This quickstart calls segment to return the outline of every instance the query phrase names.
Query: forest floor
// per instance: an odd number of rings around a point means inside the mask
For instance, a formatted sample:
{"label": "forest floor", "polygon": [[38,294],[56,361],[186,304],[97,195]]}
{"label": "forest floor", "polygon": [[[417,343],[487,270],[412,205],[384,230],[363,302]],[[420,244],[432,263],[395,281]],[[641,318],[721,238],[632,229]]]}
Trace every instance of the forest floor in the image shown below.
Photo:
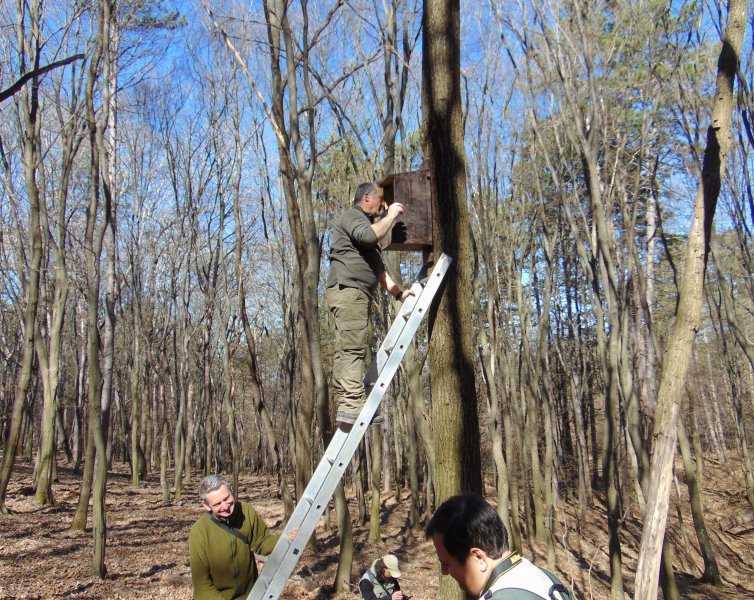
{"label": "forest floor", "polygon": [[[68,531],[77,500],[81,476],[61,465],[54,491],[57,507],[40,509],[31,494],[31,469],[17,464],[8,489],[7,505],[15,514],[0,516],[0,599],[76,598],[81,599],[190,599],[192,595],[187,549],[189,527],[203,513],[194,495],[197,479],[190,481],[183,502],[163,508],[158,475],[148,478],[139,489],[132,489],[127,465],[116,465],[108,478],[106,562],[108,573],[104,581],[93,576],[91,518],[86,532]],[[754,598],[754,523],[731,525],[736,518],[748,513],[742,473],[735,462],[720,463],[706,461],[704,498],[707,523],[724,584],[718,588],[699,583],[702,565],[697,548],[682,472],[679,468],[669,522],[669,537],[673,542],[676,576],[682,598],[691,600]],[[432,547],[421,533],[406,530],[406,501],[397,502],[393,494],[382,494],[382,542],[368,543],[368,525],[357,524],[355,499],[349,499],[354,531],[353,593],[332,593],[339,545],[334,527],[326,531],[324,518],[317,529],[318,550],[306,549],[280,599],[356,600],[358,579],[374,558],[391,551],[399,556],[403,573],[402,588],[416,600],[433,600],[438,594],[438,567]],[[585,600],[610,598],[606,518],[603,500],[599,499],[577,528],[574,507],[562,500],[558,508],[555,548],[558,574],[575,588],[578,597]],[[275,489],[262,478],[243,476],[238,497],[251,501],[272,529],[282,530],[282,502],[275,497]],[[626,593],[632,594],[638,547],[641,534],[641,519],[627,514],[622,527],[623,574]],[[546,565],[546,549],[524,545],[523,553],[541,565]],[[675,502],[680,492],[682,528]]]}

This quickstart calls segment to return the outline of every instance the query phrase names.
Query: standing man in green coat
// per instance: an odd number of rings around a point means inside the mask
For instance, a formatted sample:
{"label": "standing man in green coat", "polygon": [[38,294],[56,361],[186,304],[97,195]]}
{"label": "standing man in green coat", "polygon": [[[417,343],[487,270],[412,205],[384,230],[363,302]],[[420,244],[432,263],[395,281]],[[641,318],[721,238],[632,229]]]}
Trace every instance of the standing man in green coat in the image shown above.
{"label": "standing man in green coat", "polygon": [[357,187],[352,206],[340,215],[333,228],[329,255],[330,267],[326,287],[326,298],[335,328],[332,382],[337,405],[336,422],[346,432],[356,421],[366,401],[365,391],[363,382],[367,350],[371,342],[370,307],[378,284],[397,300],[402,301],[415,293],[409,289],[403,291],[386,271],[381,254],[380,242],[386,238],[396,219],[404,213],[404,206],[397,201],[386,207],[383,189],[375,183],[362,183]]}
{"label": "standing man in green coat", "polygon": [[[218,475],[208,475],[201,480],[198,491],[203,507],[207,512],[193,526],[189,535],[189,554],[192,580],[195,600],[228,600],[246,598],[258,576],[255,558],[255,553],[266,555],[271,553],[280,536],[269,532],[264,521],[256,512],[250,503],[236,501],[230,484]],[[291,539],[296,535],[295,529],[288,534]]]}

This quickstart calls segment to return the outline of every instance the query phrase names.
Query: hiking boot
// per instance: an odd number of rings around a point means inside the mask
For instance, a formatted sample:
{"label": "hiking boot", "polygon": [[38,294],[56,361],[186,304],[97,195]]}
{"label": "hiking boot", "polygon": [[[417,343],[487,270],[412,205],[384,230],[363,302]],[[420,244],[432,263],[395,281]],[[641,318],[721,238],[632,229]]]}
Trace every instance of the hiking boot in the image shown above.
{"label": "hiking boot", "polygon": [[[360,412],[354,412],[343,410],[339,410],[336,414],[336,425],[345,431],[347,425],[348,431],[357,422]],[[374,415],[369,425],[380,425],[384,423],[384,416],[379,412]]]}
{"label": "hiking boot", "polygon": [[360,413],[359,411],[355,412],[343,410],[338,410],[336,414],[336,424],[340,425],[341,424],[352,425],[356,423],[358,419]]}

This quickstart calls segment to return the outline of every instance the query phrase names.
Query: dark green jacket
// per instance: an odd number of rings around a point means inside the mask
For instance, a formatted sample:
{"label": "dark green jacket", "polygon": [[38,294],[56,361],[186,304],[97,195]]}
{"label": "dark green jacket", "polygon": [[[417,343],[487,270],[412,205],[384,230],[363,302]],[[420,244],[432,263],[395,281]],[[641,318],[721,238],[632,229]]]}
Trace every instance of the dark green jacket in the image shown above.
{"label": "dark green jacket", "polygon": [[201,517],[193,526],[189,535],[189,554],[193,587],[195,600],[230,600],[247,596],[257,578],[257,570],[254,553],[267,554],[272,552],[279,536],[269,532],[264,522],[249,503],[237,502],[233,514],[226,520],[226,524],[242,533],[250,543],[245,544],[242,540],[214,523],[208,513]]}
{"label": "dark green jacket", "polygon": [[338,284],[348,287],[360,289],[372,298],[380,275],[385,270],[377,237],[371,226],[373,219],[359,207],[352,207],[341,214],[333,227],[330,251],[330,269],[326,285],[327,289]]}

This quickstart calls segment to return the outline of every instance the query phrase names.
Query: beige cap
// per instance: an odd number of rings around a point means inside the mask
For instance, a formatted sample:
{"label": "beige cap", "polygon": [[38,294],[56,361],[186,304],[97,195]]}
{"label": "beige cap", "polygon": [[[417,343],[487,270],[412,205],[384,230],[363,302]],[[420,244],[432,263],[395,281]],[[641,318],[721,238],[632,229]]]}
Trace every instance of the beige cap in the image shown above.
{"label": "beige cap", "polygon": [[399,564],[398,560],[396,556],[392,554],[388,554],[382,557],[383,562],[390,572],[391,576],[396,579],[401,577],[401,573],[399,568]]}

